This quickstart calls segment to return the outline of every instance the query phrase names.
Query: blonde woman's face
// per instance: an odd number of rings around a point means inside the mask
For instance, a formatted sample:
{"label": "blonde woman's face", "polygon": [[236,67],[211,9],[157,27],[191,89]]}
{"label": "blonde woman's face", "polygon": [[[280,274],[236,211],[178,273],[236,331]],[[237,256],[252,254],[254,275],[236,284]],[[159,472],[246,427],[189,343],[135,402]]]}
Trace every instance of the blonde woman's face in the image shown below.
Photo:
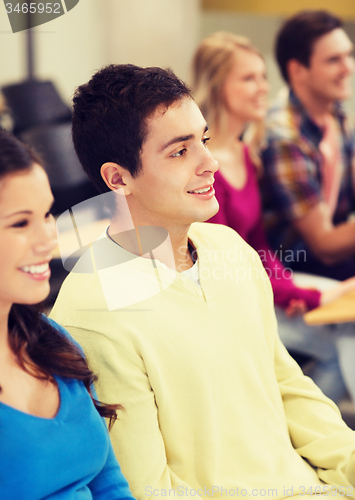
{"label": "blonde woman's face", "polygon": [[224,87],[224,99],[227,112],[233,115],[242,122],[258,121],[264,119],[267,107],[267,98],[269,90],[269,85],[267,80],[265,63],[261,57],[257,54],[246,50],[241,49],[235,52],[234,63],[230,72],[226,79]]}

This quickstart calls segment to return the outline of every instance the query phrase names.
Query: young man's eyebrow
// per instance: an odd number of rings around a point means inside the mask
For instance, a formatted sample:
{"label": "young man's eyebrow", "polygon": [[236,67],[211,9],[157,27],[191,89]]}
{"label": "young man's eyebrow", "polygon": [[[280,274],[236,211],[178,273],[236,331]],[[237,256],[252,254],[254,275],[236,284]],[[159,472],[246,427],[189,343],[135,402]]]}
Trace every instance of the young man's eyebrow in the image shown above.
{"label": "young man's eyebrow", "polygon": [[[346,54],[348,56],[354,57],[355,48],[353,44],[352,44]],[[341,57],[344,54],[342,53],[337,53],[333,55],[328,57],[328,60]]]}
{"label": "young man's eyebrow", "polygon": [[[190,140],[194,138],[196,136],[193,134],[187,134],[189,135],[181,136],[177,136],[170,140],[166,143],[159,149],[159,153],[163,151],[168,147],[174,144]],[[207,123],[203,133],[206,133],[208,129],[209,128]]]}
{"label": "young man's eyebrow", "polygon": [[188,134],[190,135],[182,136],[178,136],[173,138],[163,145],[159,150],[159,152],[161,152],[171,145],[178,143],[187,141],[194,138],[195,137],[194,134]]}

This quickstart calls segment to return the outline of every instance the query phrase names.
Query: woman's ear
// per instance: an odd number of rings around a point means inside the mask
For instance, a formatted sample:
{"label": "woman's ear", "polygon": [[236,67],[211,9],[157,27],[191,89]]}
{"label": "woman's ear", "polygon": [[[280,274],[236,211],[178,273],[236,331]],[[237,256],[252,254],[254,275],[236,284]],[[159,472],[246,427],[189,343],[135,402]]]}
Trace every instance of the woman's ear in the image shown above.
{"label": "woman's ear", "polygon": [[118,189],[124,189],[124,194],[127,195],[131,192],[127,184],[129,184],[129,179],[131,176],[129,171],[121,166],[115,163],[111,162],[107,162],[102,165],[100,171],[102,177],[104,181],[109,188],[114,191]]}

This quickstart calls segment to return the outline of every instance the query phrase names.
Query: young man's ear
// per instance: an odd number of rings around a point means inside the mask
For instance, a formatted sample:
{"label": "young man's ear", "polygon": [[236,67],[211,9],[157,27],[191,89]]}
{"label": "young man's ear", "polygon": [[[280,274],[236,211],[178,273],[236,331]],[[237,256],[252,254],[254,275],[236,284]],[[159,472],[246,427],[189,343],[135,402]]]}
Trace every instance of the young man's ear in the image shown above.
{"label": "young man's ear", "polygon": [[290,59],[287,64],[287,70],[291,86],[295,83],[302,83],[307,75],[308,73],[309,68],[308,68],[296,59]]}
{"label": "young man's ear", "polygon": [[116,190],[122,188],[124,189],[124,194],[127,195],[131,193],[129,186],[129,180],[131,177],[130,173],[128,170],[117,164],[112,162],[107,162],[102,165],[100,171],[102,177],[107,186],[112,190]]}

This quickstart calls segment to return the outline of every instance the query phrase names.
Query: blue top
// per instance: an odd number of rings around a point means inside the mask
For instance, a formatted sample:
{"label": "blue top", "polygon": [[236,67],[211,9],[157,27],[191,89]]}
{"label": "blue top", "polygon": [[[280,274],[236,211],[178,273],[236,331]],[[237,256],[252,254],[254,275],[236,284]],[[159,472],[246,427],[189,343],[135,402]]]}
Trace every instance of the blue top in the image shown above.
{"label": "blue top", "polygon": [[[60,405],[57,415],[51,419],[37,417],[20,411],[0,402],[0,500],[38,500],[42,499],[71,500],[116,500],[120,499],[129,500],[133,499],[113,452],[106,425],[94,406],[90,396],[82,382],[75,380],[56,376],[60,397]],[[71,338],[68,333],[54,321],[49,322],[62,333]]]}

